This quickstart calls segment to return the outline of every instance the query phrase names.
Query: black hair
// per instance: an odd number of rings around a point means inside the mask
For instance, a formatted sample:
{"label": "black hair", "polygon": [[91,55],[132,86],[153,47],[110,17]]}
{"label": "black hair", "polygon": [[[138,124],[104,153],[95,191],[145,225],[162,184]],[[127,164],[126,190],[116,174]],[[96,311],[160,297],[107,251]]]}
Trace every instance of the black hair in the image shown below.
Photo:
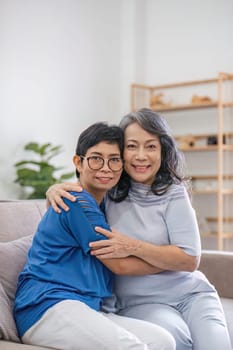
{"label": "black hair", "polygon": [[[123,131],[131,124],[136,123],[143,129],[149,133],[158,137],[161,145],[161,166],[157,173],[151,186],[152,192],[156,195],[163,195],[168,189],[170,185],[180,183],[184,181],[183,164],[184,159],[182,154],[178,150],[175,140],[171,134],[167,123],[161,115],[147,108],[143,108],[135,112],[130,113],[123,117],[119,125]],[[108,192],[111,200],[119,202],[125,199],[128,194],[130,186],[130,177],[124,170],[120,179],[116,186]]]}
{"label": "black hair", "polygon": [[[119,126],[111,125],[110,126],[105,122],[98,122],[93,124],[83,131],[79,136],[76,148],[75,154],[81,156],[85,156],[88,149],[92,147],[101,142],[106,142],[110,144],[118,144],[120,152],[120,156],[123,157],[124,141],[124,135],[123,131]],[[76,174],[79,178],[79,173],[76,168]]]}

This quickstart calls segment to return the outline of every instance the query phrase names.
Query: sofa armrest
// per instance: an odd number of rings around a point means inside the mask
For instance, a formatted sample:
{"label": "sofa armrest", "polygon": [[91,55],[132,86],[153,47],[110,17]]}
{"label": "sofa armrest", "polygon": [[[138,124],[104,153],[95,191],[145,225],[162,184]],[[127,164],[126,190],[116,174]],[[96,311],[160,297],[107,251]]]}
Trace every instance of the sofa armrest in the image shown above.
{"label": "sofa armrest", "polygon": [[209,280],[215,287],[221,297],[229,298],[233,298],[233,252],[228,252],[209,250],[203,250],[200,265],[199,270],[203,272]]}

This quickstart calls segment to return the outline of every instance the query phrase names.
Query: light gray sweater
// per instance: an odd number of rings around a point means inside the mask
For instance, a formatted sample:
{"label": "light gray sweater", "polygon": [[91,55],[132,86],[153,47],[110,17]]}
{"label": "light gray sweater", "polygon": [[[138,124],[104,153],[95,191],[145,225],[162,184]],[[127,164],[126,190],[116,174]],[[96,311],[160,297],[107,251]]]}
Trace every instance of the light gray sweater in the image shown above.
{"label": "light gray sweater", "polygon": [[[172,185],[164,195],[158,196],[152,193],[149,186],[132,182],[128,196],[124,201],[117,203],[107,200],[106,203],[106,214],[110,226],[127,235],[139,239],[158,245],[175,245],[183,249],[188,255],[199,256],[201,252],[200,236],[195,212],[191,204],[188,193],[183,185]],[[115,293],[117,297],[117,305],[119,309],[136,304],[155,302],[160,303],[175,304],[187,297],[192,293],[201,291],[208,292],[215,291],[214,287],[210,284],[206,278],[201,272],[167,271],[157,274],[142,276],[116,276],[115,281]]]}

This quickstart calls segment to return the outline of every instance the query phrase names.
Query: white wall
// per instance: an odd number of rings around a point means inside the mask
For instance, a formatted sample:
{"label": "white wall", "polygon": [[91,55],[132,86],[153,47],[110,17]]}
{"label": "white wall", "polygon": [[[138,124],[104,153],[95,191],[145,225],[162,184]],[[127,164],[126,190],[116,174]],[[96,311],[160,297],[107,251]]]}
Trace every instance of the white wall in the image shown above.
{"label": "white wall", "polygon": [[20,0],[0,0],[0,111],[1,119],[0,138],[1,142],[0,153],[0,199],[15,198],[19,195],[19,186],[13,183],[15,176],[15,170],[13,164],[26,156],[22,151],[23,145],[29,141],[50,142],[64,145],[65,152],[57,158],[57,162],[67,166],[67,171],[72,170],[71,160],[78,135],[83,128],[98,120],[118,121],[120,114],[121,103],[120,92],[122,88],[121,80],[122,50],[122,2],[111,0]]}
{"label": "white wall", "polygon": [[233,9],[233,0],[176,0],[172,1],[168,0],[148,0],[146,16],[147,22],[145,37],[147,50],[144,62],[145,66],[145,82],[154,85],[161,83],[207,78],[213,76],[214,78],[219,71],[233,72],[233,23],[232,19]]}
{"label": "white wall", "polygon": [[85,127],[96,120],[107,120],[117,123],[121,115],[129,111],[130,105],[130,82],[154,84],[215,76],[219,70],[233,72],[233,23],[232,19],[233,7],[233,0],[174,0],[19,0],[0,0],[0,165],[0,199],[18,198],[20,192],[18,185],[14,184],[15,172],[13,164],[24,157],[22,146],[29,141],[50,142],[64,145],[65,152],[57,158],[58,164],[66,165],[66,170],[72,170],[71,160],[78,134]]}

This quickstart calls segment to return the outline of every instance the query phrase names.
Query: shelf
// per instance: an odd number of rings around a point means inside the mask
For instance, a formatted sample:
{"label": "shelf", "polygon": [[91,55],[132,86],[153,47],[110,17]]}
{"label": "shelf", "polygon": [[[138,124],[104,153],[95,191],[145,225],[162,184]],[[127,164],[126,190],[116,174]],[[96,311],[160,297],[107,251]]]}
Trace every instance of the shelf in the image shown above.
{"label": "shelf", "polygon": [[180,147],[179,149],[183,152],[192,152],[209,151],[216,151],[218,149],[218,145],[211,145],[207,146],[192,146]]}
{"label": "shelf", "polygon": [[[218,179],[218,175],[190,175],[189,178],[191,178],[192,181],[201,180],[216,180]],[[224,180],[233,179],[233,174],[226,174],[228,175],[223,175],[223,178]]]}
{"label": "shelf", "polygon": [[[179,149],[183,152],[192,152],[209,151],[217,151],[219,149],[219,145],[210,145],[206,146],[194,146],[180,147]],[[233,145],[227,145],[223,144],[222,146],[222,150],[225,151],[233,151]]]}
{"label": "shelf", "polygon": [[[218,218],[216,217],[206,217],[206,220],[209,222],[217,222],[218,220]],[[233,217],[223,217],[223,222],[226,222],[233,223]]]}
{"label": "shelf", "polygon": [[[212,231],[210,232],[201,232],[201,236],[204,237],[217,237],[218,233],[217,231]],[[222,237],[226,239],[229,238],[233,238],[233,232],[231,233],[222,233]]]}
{"label": "shelf", "polygon": [[[208,139],[206,138],[211,137],[213,136],[217,138],[218,134],[216,133],[195,134],[189,133],[190,134],[179,135],[175,135],[175,139],[178,140],[182,140],[187,137],[191,137],[195,140]],[[223,132],[222,134],[224,138],[228,137],[232,137],[233,136],[233,132]]]}
{"label": "shelf", "polygon": [[223,195],[232,195],[233,193],[233,189],[221,189],[223,190],[219,192],[222,192]]}
{"label": "shelf", "polygon": [[[208,102],[197,104],[189,104],[175,105],[155,106],[151,105],[151,109],[157,112],[164,112],[164,111],[168,112],[188,110],[194,110],[208,108],[217,108],[218,106],[218,102],[216,101],[211,101],[213,102]],[[222,107],[226,108],[227,107],[233,107],[233,102],[224,102],[223,104],[222,102]]]}
{"label": "shelf", "polygon": [[200,190],[193,189],[192,192],[192,194],[198,194],[202,195],[203,193],[203,195],[210,194],[216,194],[219,192],[215,189],[208,189],[210,190],[204,189],[198,189]]}
{"label": "shelf", "polygon": [[227,239],[228,238],[233,238],[233,233],[223,233],[223,238]]}
{"label": "shelf", "polygon": [[[217,189],[202,189],[196,190],[198,189],[193,189],[192,194],[198,194],[202,195],[203,193],[203,195],[212,194],[218,194],[219,192],[219,190]],[[233,195],[233,189],[224,189],[221,191],[223,195]]]}
{"label": "shelf", "polygon": [[[233,185],[231,185],[233,178],[233,170],[230,159],[233,146],[233,74],[220,72],[216,78],[180,82],[150,86],[141,84],[131,84],[131,110],[134,111],[149,106],[154,112],[166,112],[166,118],[170,119],[174,128],[178,131],[178,135],[174,135],[177,146],[184,154],[187,161],[186,167],[189,174],[185,177],[193,181],[193,187],[192,194],[202,196],[195,201],[197,206],[194,210],[203,210],[202,205],[210,224],[215,222],[214,232],[205,232],[201,235],[215,237],[217,242],[217,246],[219,250],[223,249],[223,243],[225,238],[233,238],[233,232],[228,233],[223,231],[223,226],[233,224],[233,217],[228,217],[231,208],[226,209],[226,205],[231,205],[233,193]],[[192,168],[192,172],[201,173],[209,172],[213,174],[207,175],[200,174],[196,175],[190,174]],[[190,130],[196,132],[197,134],[188,133],[183,135],[179,135],[180,131],[186,132]],[[217,217],[211,217],[212,213],[212,205]],[[190,118],[194,125],[194,128],[190,127]],[[193,163],[189,170],[188,162],[192,162],[193,159]],[[209,179],[211,183],[203,182]],[[199,134],[202,130],[206,133]],[[180,120],[174,120],[178,116]],[[198,152],[195,155],[191,152]],[[208,164],[210,161],[215,163]],[[208,130],[213,132],[207,133]]]}
{"label": "shelf", "polygon": [[223,150],[226,151],[232,151],[233,149],[233,145],[222,145]]}
{"label": "shelf", "polygon": [[[217,133],[199,134],[192,134],[176,135],[175,138],[176,141],[180,150],[184,152],[189,152],[216,151],[220,149],[224,151],[233,151],[233,132],[223,132],[220,137]],[[218,142],[218,138],[222,139],[223,141],[221,144]],[[212,142],[214,144],[211,144],[211,140]],[[209,145],[208,143],[209,140]]]}
{"label": "shelf", "polygon": [[144,84],[140,84],[134,83],[130,86],[133,88],[137,88],[149,90],[151,91],[164,89],[171,88],[183,87],[199,85],[208,84],[218,83],[218,82],[220,78],[223,80],[233,80],[233,74],[229,73],[220,72],[218,78],[205,79],[195,80],[186,81],[169,84],[165,84],[150,86]]}

